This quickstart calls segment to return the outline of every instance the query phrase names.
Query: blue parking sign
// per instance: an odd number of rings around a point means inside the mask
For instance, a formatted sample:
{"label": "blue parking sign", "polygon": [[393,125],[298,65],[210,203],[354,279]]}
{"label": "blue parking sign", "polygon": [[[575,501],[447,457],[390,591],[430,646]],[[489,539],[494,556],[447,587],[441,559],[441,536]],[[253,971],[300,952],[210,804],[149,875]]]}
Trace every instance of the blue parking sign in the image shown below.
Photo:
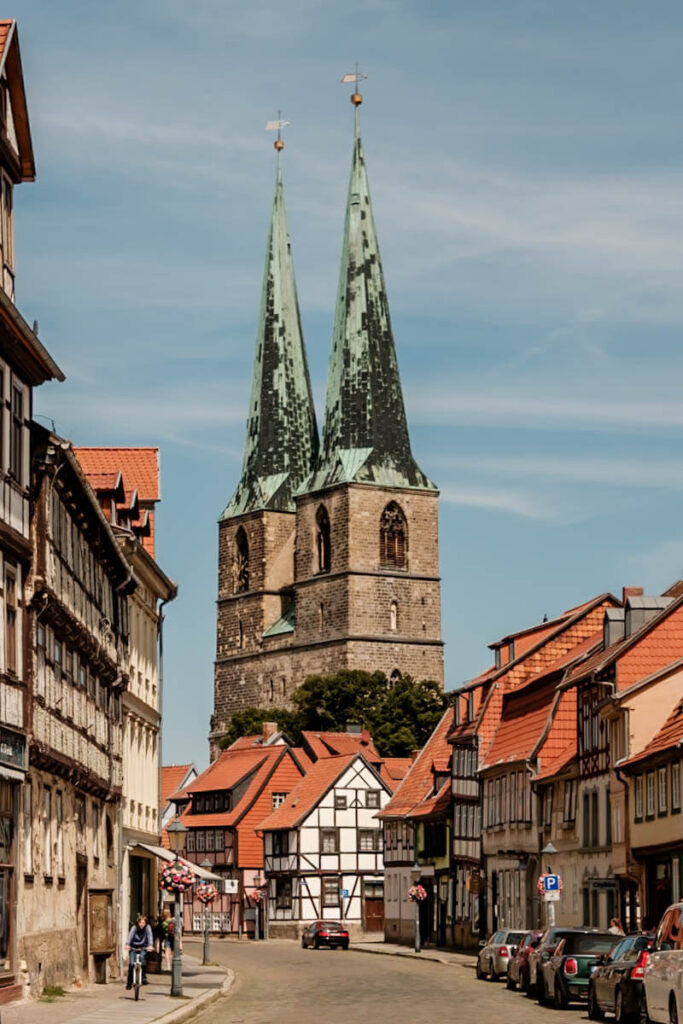
{"label": "blue parking sign", "polygon": [[543,886],[545,892],[556,892],[560,890],[560,876],[555,874],[546,874],[543,878]]}
{"label": "blue parking sign", "polygon": [[340,892],[340,897],[348,899],[349,897],[349,890],[347,889],[341,889]]}

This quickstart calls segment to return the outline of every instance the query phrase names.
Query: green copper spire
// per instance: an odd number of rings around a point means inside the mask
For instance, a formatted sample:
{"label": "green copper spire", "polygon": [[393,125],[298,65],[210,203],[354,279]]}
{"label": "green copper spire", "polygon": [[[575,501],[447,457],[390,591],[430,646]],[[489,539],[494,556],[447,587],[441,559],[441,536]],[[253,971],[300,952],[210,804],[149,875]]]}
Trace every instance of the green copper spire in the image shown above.
{"label": "green copper spire", "polygon": [[310,491],[339,483],[358,482],[388,487],[435,489],[435,485],[421,472],[412,455],[386,292],[372,210],[367,175],[359,127],[359,107],[362,97],[357,93],[351,98],[355,106],[356,126],[328,383],[322,447],[316,470],[306,489]]}
{"label": "green copper spire", "polygon": [[267,249],[247,426],[247,433],[241,480],[221,520],[261,509],[294,511],[293,494],[309,477],[318,452],[318,436],[308,368],[304,346],[286,216],[280,159],[282,144],[277,138],[278,160],[276,186]]}

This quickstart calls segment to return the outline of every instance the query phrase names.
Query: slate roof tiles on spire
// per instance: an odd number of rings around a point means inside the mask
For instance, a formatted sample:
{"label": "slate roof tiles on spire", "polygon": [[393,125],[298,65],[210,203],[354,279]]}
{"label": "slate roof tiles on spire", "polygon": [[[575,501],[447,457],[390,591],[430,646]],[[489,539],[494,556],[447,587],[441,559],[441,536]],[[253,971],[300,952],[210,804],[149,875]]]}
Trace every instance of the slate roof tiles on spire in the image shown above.
{"label": "slate roof tiles on spire", "polygon": [[310,475],[318,450],[318,436],[308,367],[305,352],[286,215],[279,151],[277,178],[268,240],[247,426],[247,432],[241,480],[221,520],[264,508],[282,511],[294,511],[293,494]]}
{"label": "slate roof tiles on spire", "polygon": [[352,481],[386,486],[435,490],[435,486],[420,470],[412,455],[385,285],[374,221],[356,105],[356,125],[328,382],[322,447],[317,469],[305,490],[310,491]]}

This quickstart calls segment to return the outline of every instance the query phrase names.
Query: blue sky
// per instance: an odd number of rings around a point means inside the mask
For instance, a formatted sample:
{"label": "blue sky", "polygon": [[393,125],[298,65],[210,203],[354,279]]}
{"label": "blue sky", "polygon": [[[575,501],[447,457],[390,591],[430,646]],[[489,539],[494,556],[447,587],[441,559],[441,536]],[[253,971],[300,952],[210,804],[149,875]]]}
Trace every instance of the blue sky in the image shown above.
{"label": "blue sky", "polygon": [[368,73],[362,119],[371,186],[415,455],[441,489],[441,558],[447,685],[451,689],[488,665],[487,642],[603,591],[638,583],[659,591],[683,571],[682,454],[683,197],[680,48],[683,14],[680,4],[621,2],[374,0],[254,0],[249,5],[213,0],[119,0],[115,3],[27,0],[16,7],[38,173],[38,182],[16,189],[17,303],[67,374],[67,383],[40,388],[35,411],[54,417],[59,432],[81,444],[159,444],[163,452],[158,559],[181,591],[167,611],[165,760],[206,762],[215,633],[217,519],[239,475],[266,234],[274,181],[272,138],[262,128],[280,107],[288,120],[285,185],[304,331],[321,418],[351,145],[352,111],[340,78],[357,60]]}

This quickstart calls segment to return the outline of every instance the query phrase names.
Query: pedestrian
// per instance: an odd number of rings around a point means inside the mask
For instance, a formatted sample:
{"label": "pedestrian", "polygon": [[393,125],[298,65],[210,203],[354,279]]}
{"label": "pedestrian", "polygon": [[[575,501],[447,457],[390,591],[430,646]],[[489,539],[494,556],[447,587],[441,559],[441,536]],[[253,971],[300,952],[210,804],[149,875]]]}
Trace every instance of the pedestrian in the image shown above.
{"label": "pedestrian", "polygon": [[623,926],[619,918],[613,917],[610,921],[610,925],[608,931],[610,934],[623,936],[625,934]]}
{"label": "pedestrian", "polygon": [[163,969],[170,971],[172,966],[172,957],[174,933],[174,924],[169,907],[165,907],[162,916],[160,923],[161,939],[161,946],[163,953]]}
{"label": "pedestrian", "polygon": [[132,954],[139,952],[142,966],[142,984],[147,986],[146,967],[146,953],[154,950],[152,930],[145,915],[139,914],[136,920],[136,924],[131,928],[125,949],[130,952],[126,989],[131,990],[133,983],[133,959]]}

